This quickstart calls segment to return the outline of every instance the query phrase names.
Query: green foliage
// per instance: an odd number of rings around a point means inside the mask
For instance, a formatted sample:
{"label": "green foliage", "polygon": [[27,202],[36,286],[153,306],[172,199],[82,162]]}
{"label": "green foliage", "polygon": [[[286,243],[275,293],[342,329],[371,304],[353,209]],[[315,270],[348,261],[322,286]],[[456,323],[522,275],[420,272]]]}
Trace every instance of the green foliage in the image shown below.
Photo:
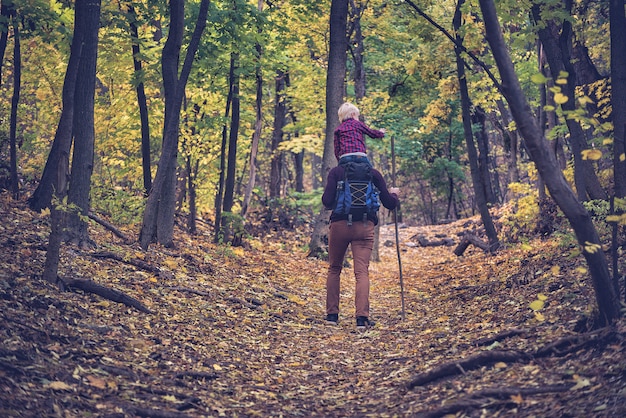
{"label": "green foliage", "polygon": [[112,188],[104,186],[99,183],[95,183],[92,187],[91,192],[92,203],[94,212],[106,214],[115,225],[134,225],[141,221],[145,204],[145,197],[141,194],[137,192],[130,192],[120,187],[116,187]]}

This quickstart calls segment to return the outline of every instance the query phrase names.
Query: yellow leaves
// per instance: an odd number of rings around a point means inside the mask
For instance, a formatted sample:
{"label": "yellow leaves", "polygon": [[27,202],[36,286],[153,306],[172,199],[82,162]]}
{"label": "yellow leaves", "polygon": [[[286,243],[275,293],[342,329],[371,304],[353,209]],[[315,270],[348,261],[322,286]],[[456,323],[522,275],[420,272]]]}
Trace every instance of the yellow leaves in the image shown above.
{"label": "yellow leaves", "polygon": [[602,152],[600,150],[596,149],[586,149],[581,151],[583,161],[584,160],[591,160],[595,161],[600,160],[602,156]]}
{"label": "yellow leaves", "polygon": [[573,378],[576,383],[573,387],[570,388],[571,391],[579,390],[590,386],[591,384],[590,380],[586,378],[582,377],[578,375],[574,375]]}
{"label": "yellow leaves", "polygon": [[163,264],[171,270],[176,270],[178,267],[178,262],[174,259],[170,257],[163,261]]}
{"label": "yellow leaves", "polygon": [[568,97],[560,92],[554,94],[554,98],[555,103],[559,104],[563,104],[567,102],[569,100]]}
{"label": "yellow leaves", "polygon": [[89,385],[100,389],[106,389],[108,386],[106,380],[103,379],[96,376],[91,375],[87,375],[86,378]]}
{"label": "yellow leaves", "polygon": [[542,300],[537,299],[535,300],[529,304],[529,306],[532,310],[537,311],[541,310],[544,306],[545,304],[546,303]]}
{"label": "yellow leaves", "polygon": [[303,299],[296,295],[292,294],[289,294],[286,296],[288,300],[301,306],[302,306],[306,305],[306,301],[303,300]]}
{"label": "yellow leaves", "polygon": [[597,251],[601,249],[601,245],[596,243],[593,243],[586,241],[584,245],[584,251],[589,252],[587,253],[593,254],[597,252]]}
{"label": "yellow leaves", "polygon": [[215,363],[212,366],[215,371],[222,371],[223,369],[219,364]]}
{"label": "yellow leaves", "polygon": [[69,385],[64,382],[60,381],[53,381],[45,386],[53,390],[63,391],[64,390],[73,390],[72,386]]}

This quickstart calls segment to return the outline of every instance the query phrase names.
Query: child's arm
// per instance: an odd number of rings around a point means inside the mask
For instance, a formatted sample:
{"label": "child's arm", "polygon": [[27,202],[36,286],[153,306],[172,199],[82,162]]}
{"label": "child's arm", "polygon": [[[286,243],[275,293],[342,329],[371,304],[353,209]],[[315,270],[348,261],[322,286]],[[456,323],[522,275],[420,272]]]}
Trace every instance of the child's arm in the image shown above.
{"label": "child's arm", "polygon": [[379,130],[373,129],[369,127],[365,124],[361,122],[360,125],[361,131],[365,134],[372,138],[383,138],[386,132],[384,128]]}

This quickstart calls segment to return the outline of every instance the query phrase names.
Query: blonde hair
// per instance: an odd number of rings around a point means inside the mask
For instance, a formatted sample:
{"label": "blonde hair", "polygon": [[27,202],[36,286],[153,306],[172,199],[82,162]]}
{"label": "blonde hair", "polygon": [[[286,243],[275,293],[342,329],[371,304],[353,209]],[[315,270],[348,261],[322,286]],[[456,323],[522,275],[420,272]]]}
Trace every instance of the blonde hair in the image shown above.
{"label": "blonde hair", "polygon": [[351,118],[358,119],[360,113],[358,108],[354,105],[348,102],[344,102],[339,108],[338,111],[339,121],[342,122],[346,120]]}

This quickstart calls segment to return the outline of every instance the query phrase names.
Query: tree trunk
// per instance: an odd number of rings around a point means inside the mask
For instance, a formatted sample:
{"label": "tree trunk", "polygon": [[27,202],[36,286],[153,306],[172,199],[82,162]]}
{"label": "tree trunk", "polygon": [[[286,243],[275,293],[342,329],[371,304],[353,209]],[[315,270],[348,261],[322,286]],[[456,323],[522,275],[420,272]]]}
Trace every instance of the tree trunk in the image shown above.
{"label": "tree trunk", "polygon": [[165,102],[165,116],[163,132],[163,143],[162,152],[151,192],[147,200],[140,236],[141,247],[145,250],[155,240],[165,246],[173,246],[173,231],[176,199],[175,192],[180,114],[185,88],[202,33],[206,25],[209,4],[209,0],[202,0],[199,11],[195,29],[189,43],[182,68],[178,77],[179,54],[181,49],[184,27],[184,0],[170,0],[170,27],[168,37],[162,52],[162,67]]}
{"label": "tree trunk", "polygon": [[[0,26],[0,86],[2,82],[2,64],[4,60],[8,39],[8,24]],[[4,1],[0,6],[0,16],[4,22],[9,22],[13,11],[12,2],[10,5],[8,1]]]}
{"label": "tree trunk", "polygon": [[[238,62],[239,58],[237,53],[233,53],[233,58],[235,63],[234,70],[234,79],[232,82],[232,107],[228,149],[227,168],[224,191],[223,212],[231,215],[234,202],[234,195],[236,172],[237,145],[240,120],[240,105],[239,88],[240,78],[238,74]],[[222,217],[222,230],[224,241],[230,241],[231,237],[233,217],[230,216],[227,218]]]}
{"label": "tree trunk", "polygon": [[269,198],[279,198],[281,194],[283,159],[283,153],[278,149],[280,144],[283,140],[283,129],[286,123],[287,109],[285,90],[287,83],[287,73],[278,69],[275,80],[275,95],[274,118],[272,137],[270,149],[271,161],[269,192]]}
{"label": "tree trunk", "polygon": [[[255,121],[249,161],[250,167],[250,171],[247,185],[244,194],[244,198],[242,204],[241,215],[245,217],[251,200],[252,194],[256,181],[256,168],[259,143],[262,132],[262,114],[263,92],[263,76],[261,64],[261,59],[263,51],[261,46],[258,42],[255,46],[256,52],[256,66],[255,70],[256,88],[255,111]],[[263,9],[263,0],[258,0],[257,8],[260,13]],[[259,33],[263,32],[259,27]]]}
{"label": "tree trunk", "polygon": [[17,114],[20,96],[21,80],[21,59],[20,40],[19,23],[15,11],[12,15],[12,24],[14,32],[14,53],[13,60],[14,68],[13,93],[11,105],[10,126],[10,176],[11,192],[14,199],[19,199],[18,165],[17,162],[17,136],[16,132],[17,124]]}
{"label": "tree trunk", "polygon": [[613,157],[614,169],[615,195],[622,198],[626,196],[626,159],[623,158],[626,152],[626,34],[626,17],[624,8],[624,4],[622,0],[610,0],[610,25],[611,59],[611,97],[612,113],[614,133],[614,153]]}
{"label": "tree trunk", "polygon": [[[321,169],[322,186],[326,185],[328,172],[336,163],[333,148],[334,131],[339,124],[337,111],[343,100],[345,75],[346,71],[347,43],[346,29],[348,9],[348,0],[332,0],[330,16],[330,35],[329,58],[327,73],[326,96],[326,123],[324,148]],[[309,256],[319,257],[324,252],[322,240],[327,233],[328,225],[328,217],[326,212],[323,208],[320,213],[315,217],[312,235],[309,245]]]}
{"label": "tree trunk", "polygon": [[486,115],[484,111],[480,106],[476,106],[471,116],[473,124],[477,124],[479,128],[475,134],[476,141],[478,148],[478,167],[481,179],[481,182],[484,186],[486,200],[488,204],[496,204],[497,201],[492,183],[490,171],[489,144],[489,140],[486,129]]}
{"label": "tree trunk", "polygon": [[50,207],[52,198],[58,178],[59,164],[63,161],[68,160],[72,142],[72,126],[74,115],[74,94],[81,56],[85,20],[81,17],[86,3],[84,0],[77,0],[75,4],[75,23],[69,59],[66,71],[62,93],[62,110],[52,146],[49,154],[38,186],[32,196],[28,199],[30,208],[35,211],[40,211],[45,208]]}
{"label": "tree trunk", "polygon": [[[214,242],[217,243],[222,240],[222,230],[221,226],[222,222],[222,214],[226,165],[226,159],[228,132],[228,127],[225,122],[222,129],[222,138],[220,152],[220,163],[219,176],[215,201],[215,227]],[[230,114],[230,110],[233,96],[233,85],[235,77],[234,73],[235,69],[235,62],[234,55],[231,54],[230,60],[228,82],[229,88],[227,96],[225,113],[224,118],[226,120]]]}
{"label": "tree trunk", "polygon": [[455,46],[457,73],[459,81],[464,133],[470,165],[470,169],[476,201],[487,236],[489,245],[490,251],[497,249],[499,242],[496,230],[489,212],[487,199],[486,186],[482,179],[478,164],[478,157],[474,142],[471,123],[471,117],[470,113],[471,103],[465,73],[464,64],[461,55],[461,51],[458,45],[462,45],[463,39],[458,35],[461,22],[461,10],[464,0],[459,0],[455,13],[453,24],[457,33],[457,43]]}
{"label": "tree trunk", "polygon": [[[574,159],[574,174],[576,189],[579,200],[583,201],[587,199],[587,195],[593,199],[606,199],[607,195],[603,190],[595,172],[591,160],[583,160],[582,151],[588,147],[584,132],[579,122],[566,116],[576,110],[576,98],[575,94],[576,80],[576,72],[571,60],[571,43],[572,33],[571,24],[566,19],[561,26],[560,30],[554,21],[542,22],[541,17],[541,10],[539,5],[533,5],[532,10],[535,20],[544,24],[538,31],[539,37],[543,46],[552,76],[556,79],[561,72],[567,72],[567,83],[560,86],[567,98],[567,102],[560,104],[563,110],[570,135],[570,142]],[[571,9],[571,0],[566,1],[568,14]]]}
{"label": "tree trunk", "polygon": [[142,158],[143,180],[145,194],[148,195],[152,186],[151,167],[151,148],[148,110],[142,74],[142,63],[140,59],[140,49],[137,22],[137,16],[134,8],[131,3],[129,7],[130,28],[132,40],[132,49],[134,68],[134,74],[138,81],[136,89],[137,99],[140,114],[141,134],[141,148]]}
{"label": "tree trunk", "polygon": [[502,35],[495,7],[493,0],[479,0],[485,24],[486,35],[502,79],[502,92],[508,102],[517,126],[523,137],[528,151],[552,196],[569,221],[583,250],[583,254],[588,264],[595,292],[601,322],[611,323],[620,316],[620,304],[611,281],[607,261],[602,250],[600,241],[590,216],[567,183],[549,146],[534,118],[527,100],[522,90]]}
{"label": "tree trunk", "polygon": [[76,210],[72,210],[68,213],[66,229],[67,239],[81,246],[90,244],[87,219],[90,205],[90,188],[93,169],[95,137],[94,116],[94,109],[97,55],[98,47],[98,31],[100,23],[100,16],[101,4],[100,0],[88,0],[86,5],[84,16],[84,30],[83,43],[74,96],[75,109],[73,123],[74,144],[68,196],[68,203],[76,205]]}

